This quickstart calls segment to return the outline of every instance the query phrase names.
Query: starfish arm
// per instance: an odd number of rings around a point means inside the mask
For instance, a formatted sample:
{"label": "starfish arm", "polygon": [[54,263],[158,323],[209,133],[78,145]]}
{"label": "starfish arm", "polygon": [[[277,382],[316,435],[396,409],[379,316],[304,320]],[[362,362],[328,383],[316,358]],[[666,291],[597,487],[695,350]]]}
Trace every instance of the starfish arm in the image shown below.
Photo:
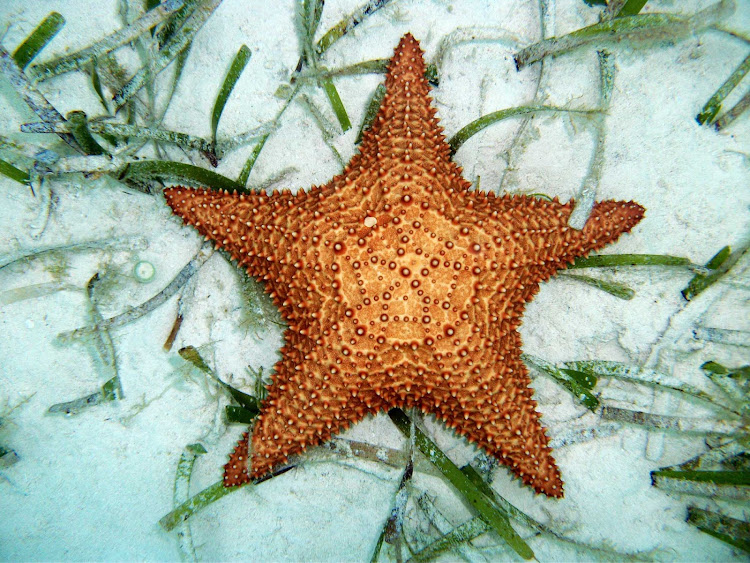
{"label": "starfish arm", "polygon": [[[595,203],[590,216],[584,228],[580,231],[567,227],[567,223],[569,216],[568,210],[559,217],[565,221],[565,225],[560,227],[560,232],[564,235],[561,240],[555,237],[550,237],[548,232],[547,241],[540,256],[541,267],[549,261],[562,264],[543,279],[547,279],[555,271],[561,267],[565,267],[576,258],[587,255],[592,251],[600,249],[607,245],[615,242],[622,234],[630,232],[644,217],[645,209],[637,203],[607,200]],[[573,205],[569,204],[571,210]]]}
{"label": "starfish arm", "polygon": [[434,389],[422,398],[420,406],[426,411],[433,412],[450,427],[491,454],[501,463],[509,467],[524,483],[533,487],[537,492],[553,497],[563,497],[563,484],[536,407],[527,369],[520,358],[520,336],[514,329],[509,335],[496,341],[491,351],[482,364],[477,364],[467,375],[451,374],[449,384],[451,388],[460,387],[462,392],[455,396],[446,389]]}
{"label": "starfish arm", "polygon": [[290,242],[295,239],[293,213],[288,210],[292,205],[298,205],[307,195],[301,191],[295,196],[290,191],[275,192],[271,195],[263,193],[242,193],[189,188],[178,186],[164,189],[165,201],[184,222],[196,228],[206,239],[215,241],[218,247],[226,249],[239,264],[247,267],[257,261],[284,263],[289,261]]}
{"label": "starfish arm", "polygon": [[454,166],[450,160],[450,148],[442,134],[443,129],[439,126],[435,108],[432,108],[429,83],[425,76],[426,68],[419,42],[408,32],[401,40],[391,59],[386,76],[386,93],[370,129],[364,133],[361,149],[362,153],[378,152],[391,154],[395,149],[395,154],[403,153],[410,138],[418,138],[421,151],[427,161],[440,160],[442,164]]}
{"label": "starfish arm", "polygon": [[250,481],[248,470],[248,442],[249,432],[244,432],[234,449],[227,463],[224,467],[224,473],[223,482],[225,487],[232,487],[244,484]]}
{"label": "starfish arm", "polygon": [[287,191],[270,194],[258,193],[242,194],[178,186],[165,189],[164,194],[167,203],[173,211],[208,240],[213,240],[217,247],[227,250],[232,258],[251,275],[268,283],[267,290],[271,293],[278,305],[286,299],[288,288],[281,280],[286,279],[296,270],[293,265],[299,258],[299,252],[295,251],[294,243],[299,237],[299,212],[292,206],[301,206],[308,197],[307,193],[301,190],[296,196]]}
{"label": "starfish arm", "polygon": [[[537,284],[551,277],[557,270],[565,268],[577,258],[614,242],[624,233],[629,232],[644,216],[645,209],[634,202],[604,201],[595,203],[590,217],[583,230],[579,231],[567,225],[574,201],[563,204],[555,200],[547,201],[527,196],[504,196],[497,199],[491,195],[469,192],[472,203],[477,212],[475,222],[492,242],[489,251],[490,257],[503,268],[524,270],[520,280],[521,285]],[[529,299],[536,291],[527,292]]]}
{"label": "starfish arm", "polygon": [[[359,152],[354,156],[342,175],[334,178],[334,183],[343,186],[354,182],[369,187],[360,197],[372,190],[369,200],[381,198],[385,194],[411,182],[431,191],[439,187],[440,191],[465,192],[471,184],[461,177],[461,168],[450,160],[450,148],[446,141],[430,96],[430,85],[425,76],[426,67],[420,45],[411,34],[407,33],[401,40],[391,60],[386,77],[386,93],[371,127],[364,132]],[[366,173],[373,173],[375,179],[362,177]]]}
{"label": "starfish arm", "polygon": [[252,449],[250,477],[254,479],[261,477],[286,460],[292,455],[300,453],[309,447],[326,442],[334,435],[363,419],[366,414],[382,409],[381,401],[368,397],[367,404],[357,395],[362,385],[360,375],[339,371],[336,367],[336,362],[324,357],[321,348],[307,351],[310,346],[295,334],[287,332],[287,344],[281,349],[284,359],[277,363],[271,386],[253,430],[251,439]]}

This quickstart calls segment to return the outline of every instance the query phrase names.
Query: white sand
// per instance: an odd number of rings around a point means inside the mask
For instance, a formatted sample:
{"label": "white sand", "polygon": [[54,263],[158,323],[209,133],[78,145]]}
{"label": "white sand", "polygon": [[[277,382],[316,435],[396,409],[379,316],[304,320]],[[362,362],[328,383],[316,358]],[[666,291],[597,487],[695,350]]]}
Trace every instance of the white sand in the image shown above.
{"label": "white sand", "polygon": [[[281,332],[273,323],[258,331],[242,329],[238,274],[217,252],[185,290],[185,319],[173,351],[161,350],[177,312],[177,297],[137,322],[111,332],[126,398],[68,417],[46,414],[49,406],[94,392],[106,379],[92,346],[55,344],[56,334],[88,323],[84,291],[65,291],[0,306],[0,409],[28,401],[5,418],[0,443],[15,449],[21,461],[0,472],[0,560],[179,559],[177,533],[164,533],[156,522],[172,508],[175,467],[186,445],[201,442],[209,452],[196,462],[191,493],[218,481],[222,465],[242,429],[222,422],[224,397],[194,373],[187,379],[177,348],[196,345],[221,376],[241,386],[251,380],[244,366],[269,371],[277,358]],[[695,124],[694,115],[748,52],[747,45],[718,32],[706,32],[673,44],[658,43],[642,48],[612,45],[617,71],[606,141],[606,157],[598,199],[633,199],[648,208],[645,220],[606,252],[676,254],[702,264],[725,244],[737,245],[749,231],[748,115],[721,134]],[[593,273],[637,289],[634,300],[622,301],[586,285],[558,277],[545,285],[527,310],[522,331],[525,351],[549,360],[602,359],[654,364],[686,381],[703,382],[698,366],[710,358],[734,365],[747,362],[746,349],[706,344],[691,337],[694,325],[749,330],[746,290],[739,289],[739,273],[709,291],[688,312],[679,293],[691,276],[685,269],[643,268]],[[614,435],[555,451],[567,487],[565,500],[545,500],[498,469],[494,489],[531,515],[572,538],[595,545],[666,560],[725,560],[742,556],[685,523],[687,502],[717,508],[717,503],[670,496],[650,486],[650,470],[689,459],[704,448],[702,439],[668,435],[663,439],[636,428],[623,428]],[[313,560],[368,560],[391,506],[401,472],[376,463],[310,455],[296,471],[221,499],[189,520],[198,559]],[[201,246],[197,234],[173,217],[161,198],[141,195],[107,178],[67,176],[50,182],[54,200],[48,224],[38,239],[41,202],[20,185],[0,177],[0,249],[5,253],[84,241],[143,237],[140,250],[71,254],[61,279],[82,289],[96,271],[102,278],[101,313],[107,317],[139,304],[163,289]],[[299,60],[293,18],[295,3],[226,0],[197,36],[164,126],[208,137],[214,99],[234,54],[244,42],[254,53],[224,112],[219,134],[235,136],[270,119],[279,105],[273,94]],[[537,1],[397,1],[374,16],[325,54],[329,68],[390,55],[401,34],[411,30],[433,61],[441,38],[460,28],[500,26],[525,45],[538,37]],[[464,43],[446,52],[434,98],[448,136],[483,113],[531,102],[540,65],[516,72],[508,43]],[[575,195],[586,172],[593,144],[589,126],[583,121],[549,116],[536,118],[505,188],[526,193],[542,192],[565,199]],[[68,24],[39,60],[81,48],[118,28],[117,1],[6,0],[0,4],[4,48],[11,50],[53,9],[63,14]],[[304,187],[326,181],[341,168],[301,104],[293,104],[263,151],[250,180],[254,186],[293,166],[275,187]],[[595,107],[599,95],[594,47],[547,62],[547,103],[574,108]],[[496,189],[506,165],[502,157],[522,121],[513,119],[487,129],[462,147],[456,157],[471,182],[480,177],[482,189]],[[536,397],[552,434],[598,423],[564,391],[546,378],[536,378]],[[335,80],[355,128],[332,141],[345,160],[355,152],[354,138],[368,98],[382,76],[359,76]],[[43,84],[42,91],[63,114],[78,108],[98,116],[103,110],[84,76],[72,73]],[[53,281],[60,260],[47,259],[0,270],[0,291]],[[428,492],[456,525],[470,516],[452,489],[441,480],[417,474],[412,493]],[[37,119],[0,78],[0,135],[15,135],[20,124]],[[385,415],[360,423],[345,436],[401,449],[404,443]],[[596,22],[596,11],[578,0],[556,1],[555,35]],[[651,393],[602,382],[599,388],[609,404],[649,409]],[[539,560],[591,559],[596,553],[578,552],[544,536],[529,540]],[[457,462],[467,461],[472,450],[439,425],[427,421],[434,437]],[[328,0],[320,28],[327,29],[357,6],[360,0]],[[217,172],[236,178],[252,147],[225,157]],[[696,406],[671,399],[656,402],[656,412],[697,416]],[[140,259],[153,263],[157,275],[149,285],[135,282],[131,270]],[[704,2],[649,1],[652,10],[693,12]],[[750,1],[740,0],[731,27],[750,33]],[[323,94],[310,88],[306,93],[333,119]],[[513,558],[504,547],[484,552],[488,558]],[[25,135],[26,142],[51,143],[51,137]]]}

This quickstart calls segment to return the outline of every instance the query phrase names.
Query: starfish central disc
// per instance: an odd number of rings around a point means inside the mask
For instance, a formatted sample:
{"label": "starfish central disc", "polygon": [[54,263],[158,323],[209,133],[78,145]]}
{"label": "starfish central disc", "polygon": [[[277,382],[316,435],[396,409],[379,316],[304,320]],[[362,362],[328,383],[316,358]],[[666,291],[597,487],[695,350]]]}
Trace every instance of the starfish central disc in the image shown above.
{"label": "starfish central disc", "polygon": [[408,33],[397,47],[386,77],[386,95],[371,128],[365,133],[359,151],[344,170],[325,185],[308,191],[241,194],[174,187],[163,192],[174,212],[226,250],[251,275],[262,280],[288,324],[282,354],[251,437],[241,439],[225,468],[225,484],[230,487],[261,476],[309,446],[319,444],[370,414],[396,407],[415,407],[433,415],[502,462],[538,492],[560,498],[564,489],[533,399],[527,370],[520,359],[521,341],[517,331],[525,305],[538,290],[539,284],[577,258],[616,240],[641,220],[644,209],[633,202],[598,202],[582,232],[566,226],[573,205],[471,191],[451,157],[431,103],[422,53],[416,40]]}
{"label": "starfish central disc", "polygon": [[482,251],[487,237],[478,235],[455,240],[451,222],[430,208],[425,198],[425,206],[416,205],[403,208],[393,217],[381,216],[382,224],[349,238],[343,231],[334,246],[331,258],[332,283],[344,313],[340,336],[344,343],[355,342],[352,350],[364,354],[376,351],[381,362],[389,362],[382,355],[382,347],[392,348],[393,359],[412,360],[410,352],[424,345],[432,352],[455,353],[457,344],[471,342],[468,318],[476,316],[472,310],[476,307],[482,276]]}

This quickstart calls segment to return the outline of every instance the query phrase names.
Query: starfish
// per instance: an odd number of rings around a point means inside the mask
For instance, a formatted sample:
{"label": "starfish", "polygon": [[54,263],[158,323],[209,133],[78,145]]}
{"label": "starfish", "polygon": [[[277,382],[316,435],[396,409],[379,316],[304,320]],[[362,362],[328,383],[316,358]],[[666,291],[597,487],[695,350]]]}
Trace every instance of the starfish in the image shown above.
{"label": "starfish", "polygon": [[174,187],[163,190],[168,204],[183,220],[229,253],[252,276],[262,281],[288,324],[281,355],[250,439],[243,436],[225,467],[224,484],[231,487],[261,477],[310,446],[321,444],[366,416],[395,407],[414,408],[432,414],[503,463],[536,491],[552,497],[563,497],[563,484],[533,398],[528,372],[520,358],[521,340],[517,331],[525,306],[543,282],[580,256],[609,244],[640,221],[645,210],[635,202],[597,202],[583,231],[566,226],[573,204],[473,191],[453,161],[431,102],[422,51],[410,33],[401,40],[387,70],[385,98],[370,129],[365,133],[359,150],[342,172],[325,185],[308,190],[243,193]]}

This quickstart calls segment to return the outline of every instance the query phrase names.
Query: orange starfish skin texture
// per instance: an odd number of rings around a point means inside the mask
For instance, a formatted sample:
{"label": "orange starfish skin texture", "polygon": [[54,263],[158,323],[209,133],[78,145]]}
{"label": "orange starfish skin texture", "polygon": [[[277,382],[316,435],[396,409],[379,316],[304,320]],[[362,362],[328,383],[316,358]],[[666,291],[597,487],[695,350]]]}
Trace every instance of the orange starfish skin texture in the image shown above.
{"label": "orange starfish skin texture", "polygon": [[524,196],[502,196],[474,191],[453,162],[431,103],[420,44],[408,33],[397,47],[386,77],[386,94],[376,118],[348,166],[327,184],[307,191],[241,194],[175,187],[164,190],[167,202],[176,214],[227,251],[252,276],[262,280],[288,324],[282,354],[252,433],[249,466],[247,437],[241,440],[225,468],[225,485],[232,486],[261,477],[307,447],[323,443],[367,415],[395,407],[414,407],[433,415],[502,462],[539,493],[562,498],[563,485],[534,401],[527,370],[520,358],[521,342],[518,330],[525,305],[543,282],[575,259],[616,240],[640,221],[645,210],[635,202],[598,202],[582,232],[566,226],[573,206]]}

